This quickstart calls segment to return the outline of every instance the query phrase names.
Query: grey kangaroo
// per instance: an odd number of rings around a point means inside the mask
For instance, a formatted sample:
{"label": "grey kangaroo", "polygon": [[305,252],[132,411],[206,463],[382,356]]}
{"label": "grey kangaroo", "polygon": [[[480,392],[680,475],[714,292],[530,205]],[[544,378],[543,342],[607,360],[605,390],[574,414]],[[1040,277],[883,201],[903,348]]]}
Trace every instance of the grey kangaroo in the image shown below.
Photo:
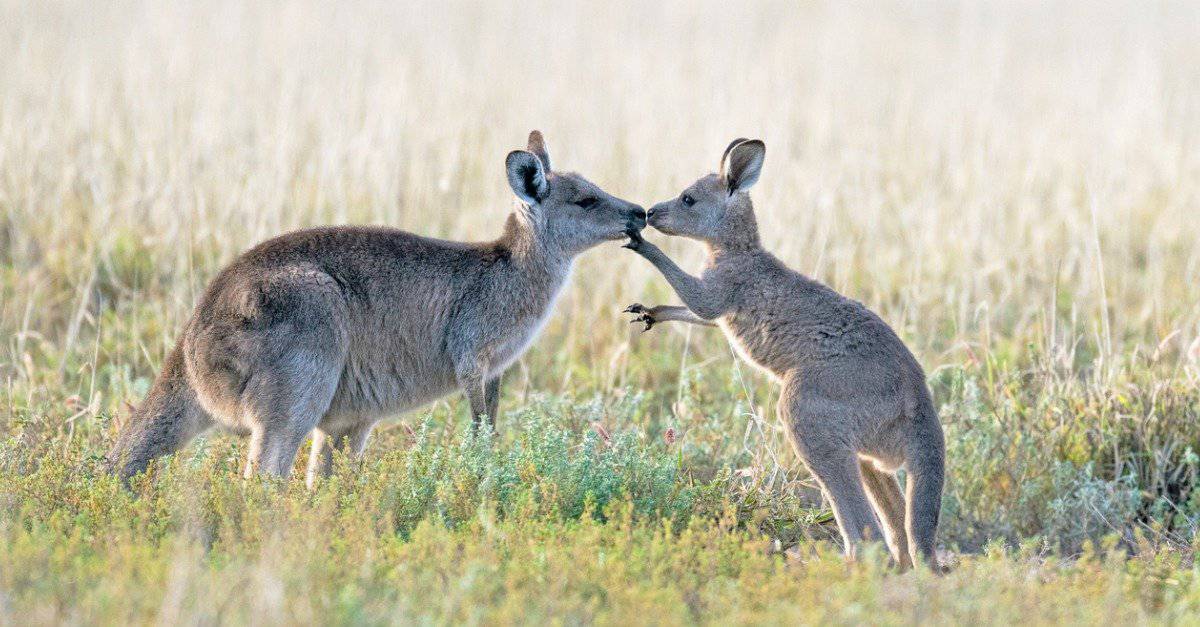
{"label": "grey kangaroo", "polygon": [[[923,559],[936,570],[935,544],[944,476],[944,445],[942,429],[921,366],[891,328],[868,308],[792,270],[761,246],[749,190],[759,177],[766,153],[763,141],[739,139],[728,145],[716,174],[705,175],[673,199],[651,207],[648,223],[663,233],[703,241],[708,251],[706,266],[698,278],[685,273],[658,248],[632,231],[627,246],[649,260],[664,276],[687,307],[633,305],[627,309],[648,331],[656,322],[675,321],[719,326],[742,357],[764,370],[783,385],[777,410],[800,457],[818,480],[832,506],[849,556],[854,557],[862,540],[885,540],[901,569]],[[907,498],[903,497],[893,473],[902,466],[907,470]]]}
{"label": "grey kangaroo", "polygon": [[108,457],[109,465],[125,480],[144,469],[151,460],[177,450],[216,423],[252,439],[244,475],[260,472],[287,477],[301,443],[313,432],[308,483],[329,472],[334,449],[360,456],[376,421],[431,401],[459,388],[466,393],[476,430],[485,415],[494,428],[502,373],[530,344],[546,320],[578,254],[605,241],[619,240],[645,226],[645,210],[607,193],[578,174],[553,171],[541,133],[533,131],[526,150],[507,154],[507,180],[521,203],[509,217],[500,239],[481,243],[444,242],[385,227],[344,226],[309,229],[278,236],[244,253],[211,281],[148,395],[120,434]]}

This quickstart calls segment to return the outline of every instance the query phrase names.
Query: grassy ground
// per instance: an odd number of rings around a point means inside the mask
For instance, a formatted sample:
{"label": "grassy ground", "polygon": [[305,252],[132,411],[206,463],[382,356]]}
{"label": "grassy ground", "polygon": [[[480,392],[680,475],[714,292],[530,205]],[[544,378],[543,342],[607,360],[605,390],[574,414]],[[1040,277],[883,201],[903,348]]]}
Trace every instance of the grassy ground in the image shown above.
{"label": "grassy ground", "polygon": [[[0,623],[818,622],[1192,623],[1200,616],[1200,571],[1192,564],[1200,514],[1200,99],[1200,11],[1186,4],[902,5],[660,3],[403,6],[389,3],[34,3],[0,0],[0,432]],[[769,155],[755,198],[766,244],[793,266],[868,304],[894,325],[926,366],[948,435],[948,480],[940,539],[951,574],[890,573],[878,554],[850,566],[841,559],[828,511],[774,419],[775,386],[737,360],[718,333],[663,327],[641,336],[618,312],[626,303],[673,300],[649,265],[613,244],[585,255],[544,336],[508,375],[495,447],[467,438],[465,404],[451,397],[380,429],[361,464],[340,459],[335,477],[310,493],[298,482],[241,481],[237,472],[246,442],[215,433],[155,467],[127,492],[97,467],[120,422],[143,395],[207,279],[240,251],[267,236],[309,224],[386,223],[429,235],[475,240],[496,236],[511,205],[501,160],[533,127],[545,131],[556,166],[577,170],[616,194],[646,203],[671,196],[714,163],[733,136],[764,137]],[[688,268],[701,260],[692,244],[656,238]]]}

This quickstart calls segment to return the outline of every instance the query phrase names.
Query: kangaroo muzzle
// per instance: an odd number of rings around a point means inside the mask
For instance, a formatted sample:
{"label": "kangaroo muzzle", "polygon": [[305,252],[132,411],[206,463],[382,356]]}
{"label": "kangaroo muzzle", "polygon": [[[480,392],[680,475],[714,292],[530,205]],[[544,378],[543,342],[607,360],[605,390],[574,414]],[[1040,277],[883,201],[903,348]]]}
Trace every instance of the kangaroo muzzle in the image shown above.
{"label": "kangaroo muzzle", "polygon": [[647,213],[641,206],[634,206],[626,214],[626,231],[638,232],[645,228],[647,224]]}
{"label": "kangaroo muzzle", "polygon": [[650,208],[647,217],[647,224],[656,228],[660,228],[662,224],[663,219],[665,219],[668,212],[666,207],[667,203],[660,203]]}

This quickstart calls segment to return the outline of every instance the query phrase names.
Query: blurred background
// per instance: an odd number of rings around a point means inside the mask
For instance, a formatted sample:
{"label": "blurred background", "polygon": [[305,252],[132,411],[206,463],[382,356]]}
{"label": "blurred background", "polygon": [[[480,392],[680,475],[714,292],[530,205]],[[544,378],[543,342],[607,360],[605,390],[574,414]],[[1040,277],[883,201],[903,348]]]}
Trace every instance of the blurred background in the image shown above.
{"label": "blurred background", "polygon": [[[9,432],[76,435],[90,451],[102,451],[125,402],[138,401],[209,278],[243,249],[277,233],[314,224],[376,223],[437,237],[478,240],[497,237],[513,202],[501,164],[535,127],[545,132],[555,167],[579,172],[618,196],[648,205],[671,196],[711,169],[732,137],[761,137],[768,147],[765,171],[753,194],[765,244],[788,264],[873,307],[898,330],[928,369],[952,440],[952,462],[979,474],[952,489],[947,519],[973,534],[986,519],[1021,530],[1044,528],[1053,511],[1023,522],[989,508],[1050,491],[1090,484],[1131,522],[1158,504],[1186,501],[1197,472],[1192,446],[1200,442],[1200,4],[1181,2],[1073,3],[563,2],[33,2],[4,0],[0,28],[0,379]],[[531,394],[563,394],[607,402],[643,391],[652,399],[644,413],[623,417],[650,432],[678,427],[700,466],[762,466],[799,481],[804,477],[773,420],[775,386],[738,362],[719,333],[668,326],[642,336],[619,312],[630,302],[675,302],[664,281],[644,261],[613,243],[586,253],[541,340],[510,375],[505,406],[522,407]],[[700,247],[651,233],[685,268],[699,268]],[[456,398],[432,410],[465,419]],[[1063,485],[1054,473],[1060,461],[1075,469]]]}

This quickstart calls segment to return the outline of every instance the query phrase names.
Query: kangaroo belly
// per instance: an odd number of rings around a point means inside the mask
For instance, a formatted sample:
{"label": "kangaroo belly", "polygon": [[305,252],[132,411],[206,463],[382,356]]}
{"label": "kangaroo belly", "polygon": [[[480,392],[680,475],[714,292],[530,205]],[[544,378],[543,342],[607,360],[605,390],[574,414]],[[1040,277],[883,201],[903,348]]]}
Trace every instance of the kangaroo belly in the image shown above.
{"label": "kangaroo belly", "polygon": [[347,359],[331,407],[331,413],[352,413],[370,416],[380,416],[403,412],[437,399],[455,390],[456,382],[452,363],[433,337],[404,338],[395,335],[391,338],[376,336],[359,338]]}

